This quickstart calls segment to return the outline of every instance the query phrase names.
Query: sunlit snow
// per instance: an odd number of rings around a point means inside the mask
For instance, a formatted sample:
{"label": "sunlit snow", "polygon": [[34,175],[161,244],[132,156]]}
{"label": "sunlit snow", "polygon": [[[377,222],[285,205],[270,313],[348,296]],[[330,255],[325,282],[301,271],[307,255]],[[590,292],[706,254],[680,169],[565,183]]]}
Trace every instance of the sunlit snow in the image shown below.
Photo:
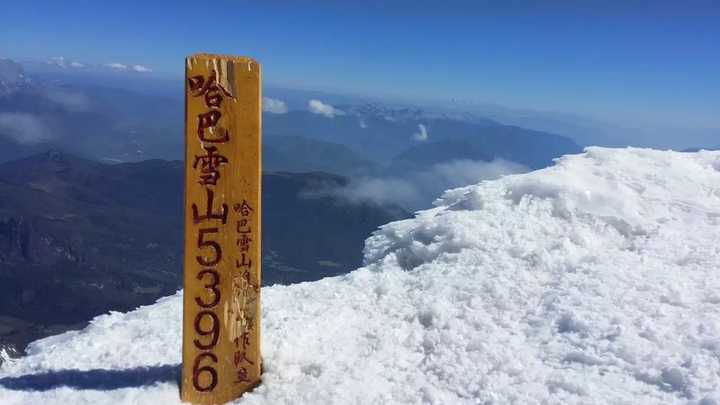
{"label": "sunlit snow", "polygon": [[[430,210],[421,212],[413,219],[387,224],[366,241],[366,266],[345,276],[291,286],[263,288],[263,349],[265,369],[263,385],[237,402],[244,404],[665,404],[720,405],[720,152],[679,153],[639,149],[589,148],[584,154],[561,158],[554,167],[446,192]],[[96,318],[88,328],[32,343],[27,356],[0,368],[0,404],[170,404],[179,402],[177,381],[180,358],[180,294],[127,314],[114,313]]]}

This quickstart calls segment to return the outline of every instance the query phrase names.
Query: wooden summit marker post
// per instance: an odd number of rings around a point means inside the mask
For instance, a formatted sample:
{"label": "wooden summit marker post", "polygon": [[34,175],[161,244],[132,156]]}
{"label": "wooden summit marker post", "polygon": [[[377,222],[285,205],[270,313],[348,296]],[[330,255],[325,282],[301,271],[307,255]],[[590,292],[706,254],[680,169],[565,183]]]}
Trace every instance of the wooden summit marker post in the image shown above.
{"label": "wooden summit marker post", "polygon": [[248,58],[198,54],[186,59],[186,79],[185,244],[184,270],[182,400],[196,404],[221,404],[236,398],[259,384],[261,371],[260,342],[261,188],[261,69],[258,63]]}

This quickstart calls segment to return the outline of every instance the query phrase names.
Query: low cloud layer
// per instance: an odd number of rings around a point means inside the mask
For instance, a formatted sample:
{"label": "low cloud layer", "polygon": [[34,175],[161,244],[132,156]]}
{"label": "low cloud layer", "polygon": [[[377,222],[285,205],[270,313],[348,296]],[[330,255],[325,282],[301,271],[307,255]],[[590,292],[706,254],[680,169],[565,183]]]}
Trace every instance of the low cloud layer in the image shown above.
{"label": "low cloud layer", "polygon": [[416,209],[424,198],[420,185],[409,179],[397,178],[364,178],[353,181],[345,187],[333,190],[332,194],[336,197],[356,203],[361,203],[370,202],[378,204],[397,204],[407,209]]}
{"label": "low cloud layer", "polygon": [[419,123],[418,128],[418,132],[414,133],[413,135],[413,139],[417,141],[422,142],[427,141],[429,137],[428,131],[425,125]]}
{"label": "low cloud layer", "polygon": [[305,194],[310,197],[330,196],[354,203],[396,204],[408,210],[412,211],[431,207],[433,201],[440,196],[445,190],[475,184],[485,180],[496,179],[508,174],[527,172],[527,168],[521,165],[503,160],[495,160],[490,162],[467,160],[456,160],[434,165],[423,171],[410,173],[400,176],[394,176],[370,178],[362,178],[351,181],[347,186],[326,190],[318,190]]}
{"label": "low cloud layer", "polygon": [[49,100],[61,106],[64,110],[72,112],[79,112],[88,111],[90,108],[90,101],[86,95],[80,93],[58,88],[51,88],[44,91],[44,96]]}
{"label": "low cloud layer", "polygon": [[152,72],[152,69],[142,65],[133,65],[132,68],[134,71],[142,73],[147,73]]}
{"label": "low cloud layer", "polygon": [[105,64],[104,66],[112,69],[121,70],[128,70],[128,66],[124,64],[118,63],[107,63],[109,64]]}
{"label": "low cloud layer", "polygon": [[21,144],[34,144],[48,140],[52,137],[52,133],[46,124],[36,115],[24,113],[0,113],[0,134],[8,136]]}
{"label": "low cloud layer", "polygon": [[141,65],[130,65],[119,63],[109,63],[104,65],[105,67],[116,70],[123,71],[133,71],[141,73],[147,73],[152,72],[152,69]]}
{"label": "low cloud layer", "polygon": [[319,100],[313,99],[308,101],[308,110],[313,113],[325,116],[329,118],[333,118],[338,115],[344,115],[345,113],[329,104],[326,104]]}
{"label": "low cloud layer", "polygon": [[288,108],[286,103],[284,101],[267,97],[263,97],[263,101],[262,108],[264,112],[275,114],[284,114],[288,112]]}

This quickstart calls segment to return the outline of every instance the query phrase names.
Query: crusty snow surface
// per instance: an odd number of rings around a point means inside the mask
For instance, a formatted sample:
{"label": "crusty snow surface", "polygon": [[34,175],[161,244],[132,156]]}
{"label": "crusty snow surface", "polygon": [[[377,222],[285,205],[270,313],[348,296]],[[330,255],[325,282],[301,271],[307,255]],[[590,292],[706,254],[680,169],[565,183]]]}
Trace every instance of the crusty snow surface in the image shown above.
{"label": "crusty snow surface", "polygon": [[[263,288],[263,349],[265,369],[263,385],[237,402],[245,404],[671,404],[720,405],[720,152],[683,153],[642,149],[609,149],[592,147],[582,154],[564,157],[553,167],[445,192],[432,209],[418,213],[415,218],[385,225],[365,242],[366,266],[345,276],[291,286]],[[0,368],[0,404],[178,404],[177,366],[180,362],[180,293],[127,314],[117,313],[97,317],[86,329],[40,340],[30,346],[28,355]]]}

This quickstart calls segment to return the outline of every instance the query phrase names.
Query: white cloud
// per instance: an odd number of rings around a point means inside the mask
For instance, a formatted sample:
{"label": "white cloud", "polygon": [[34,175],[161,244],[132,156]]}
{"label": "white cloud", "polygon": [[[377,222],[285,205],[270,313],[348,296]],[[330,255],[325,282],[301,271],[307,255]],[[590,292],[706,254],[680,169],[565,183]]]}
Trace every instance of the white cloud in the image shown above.
{"label": "white cloud", "polygon": [[86,111],[90,109],[90,102],[87,96],[81,93],[73,92],[58,88],[50,88],[45,90],[43,94],[47,99],[61,105],[65,110],[77,112]]}
{"label": "white cloud", "polygon": [[496,179],[504,175],[525,172],[528,168],[515,163],[498,159],[490,162],[467,160],[454,160],[434,165],[423,171],[388,177],[368,178],[359,178],[342,187],[331,189],[309,190],[302,194],[307,198],[331,196],[355,203],[368,203],[384,204],[393,203],[409,210],[417,210],[426,208],[446,190],[478,183],[485,180]]}
{"label": "white cloud", "polygon": [[341,190],[336,196],[355,202],[372,202],[378,204],[385,204],[394,203],[405,207],[413,205],[418,201],[422,199],[422,192],[413,182],[406,179],[396,178],[364,178],[353,182]]}
{"label": "white cloud", "polygon": [[116,63],[108,63],[103,66],[105,67],[120,71],[132,71],[140,73],[147,73],[152,72],[152,69],[142,65],[132,65],[120,63],[114,62]]}
{"label": "white cloud", "polygon": [[0,113],[0,133],[7,135],[19,143],[24,144],[33,144],[52,138],[51,132],[42,120],[33,114],[21,113]]}
{"label": "white cloud", "polygon": [[284,114],[288,112],[287,106],[285,102],[280,100],[267,97],[263,97],[263,105],[262,103],[263,112],[266,112],[274,114]]}
{"label": "white cloud", "polygon": [[61,56],[56,56],[58,57],[51,57],[49,61],[46,63],[50,64],[65,68],[67,65],[65,58]]}
{"label": "white cloud", "polygon": [[421,124],[418,125],[419,132],[414,133],[413,135],[413,139],[417,141],[422,142],[427,141],[429,137],[429,134],[427,129],[425,125]]}
{"label": "white cloud", "polygon": [[132,65],[132,70],[137,71],[135,72],[145,73],[152,72],[152,69],[149,68],[141,65],[134,65],[133,67]]}
{"label": "white cloud", "polygon": [[49,64],[64,68],[72,67],[73,68],[82,68],[86,67],[86,65],[77,61],[70,61],[61,55],[56,57],[52,57],[45,63]]}
{"label": "white cloud", "polygon": [[315,114],[319,114],[325,116],[329,118],[333,118],[337,115],[342,115],[346,114],[341,110],[337,109],[331,105],[323,103],[319,100],[313,99],[308,101],[308,107],[309,111]]}
{"label": "white cloud", "polygon": [[104,66],[112,69],[121,70],[128,70],[129,68],[127,65],[119,63],[107,63],[109,64],[105,64]]}
{"label": "white cloud", "polygon": [[359,123],[360,128],[365,129],[368,127],[368,126],[365,120],[361,119],[360,118]]}

